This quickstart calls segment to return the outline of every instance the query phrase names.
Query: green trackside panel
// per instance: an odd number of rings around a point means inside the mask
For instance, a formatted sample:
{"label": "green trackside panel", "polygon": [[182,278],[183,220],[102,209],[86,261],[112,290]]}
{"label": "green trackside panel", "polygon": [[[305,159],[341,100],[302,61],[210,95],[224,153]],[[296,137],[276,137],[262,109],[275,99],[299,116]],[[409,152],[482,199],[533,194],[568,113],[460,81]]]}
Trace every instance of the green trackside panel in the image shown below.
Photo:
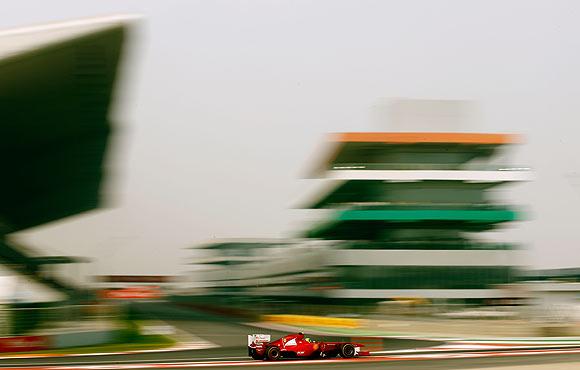
{"label": "green trackside panel", "polygon": [[0,61],[0,136],[2,140],[0,147],[0,167],[2,174],[0,185],[0,218],[3,225],[3,234],[50,222],[98,207],[100,200],[100,186],[104,174],[103,163],[111,130],[109,115],[118,63],[126,29],[118,27],[14,56]]}
{"label": "green trackside panel", "polygon": [[348,210],[340,212],[337,218],[340,221],[353,221],[357,220],[374,221],[398,221],[402,222],[431,221],[463,221],[493,223],[514,221],[518,219],[516,212],[511,210],[438,210],[431,209],[427,210]]}

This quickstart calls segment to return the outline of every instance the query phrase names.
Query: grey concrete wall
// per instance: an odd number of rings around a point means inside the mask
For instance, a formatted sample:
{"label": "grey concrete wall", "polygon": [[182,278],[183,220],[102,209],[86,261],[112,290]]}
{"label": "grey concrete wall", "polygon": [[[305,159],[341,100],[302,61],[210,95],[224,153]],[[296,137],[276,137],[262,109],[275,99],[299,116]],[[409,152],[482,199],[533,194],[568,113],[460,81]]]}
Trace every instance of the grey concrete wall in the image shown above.
{"label": "grey concrete wall", "polygon": [[53,348],[65,348],[83,346],[90,346],[110,343],[116,340],[118,336],[118,330],[103,330],[99,331],[82,332],[72,333],[67,333],[54,335],[51,339]]}

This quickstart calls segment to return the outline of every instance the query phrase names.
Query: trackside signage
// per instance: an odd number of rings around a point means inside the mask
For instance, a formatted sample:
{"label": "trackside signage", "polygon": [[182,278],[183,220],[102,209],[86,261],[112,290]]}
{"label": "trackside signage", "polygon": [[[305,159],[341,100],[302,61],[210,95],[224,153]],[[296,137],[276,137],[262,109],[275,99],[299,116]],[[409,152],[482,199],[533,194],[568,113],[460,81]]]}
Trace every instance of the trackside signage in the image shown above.
{"label": "trackside signage", "polygon": [[27,351],[44,350],[50,348],[50,342],[48,336],[16,336],[14,337],[0,337],[0,352],[16,352]]}
{"label": "trackside signage", "polygon": [[102,290],[100,293],[101,297],[107,299],[158,299],[163,297],[161,290],[157,287],[127,287],[129,288],[118,289],[114,289]]}

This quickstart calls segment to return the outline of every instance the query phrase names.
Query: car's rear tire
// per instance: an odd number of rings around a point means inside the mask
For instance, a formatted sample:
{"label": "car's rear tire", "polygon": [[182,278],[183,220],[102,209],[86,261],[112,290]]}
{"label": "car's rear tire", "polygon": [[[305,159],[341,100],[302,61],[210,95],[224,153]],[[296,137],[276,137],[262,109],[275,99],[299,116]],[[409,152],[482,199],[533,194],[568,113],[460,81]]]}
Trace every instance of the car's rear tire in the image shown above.
{"label": "car's rear tire", "polygon": [[343,358],[353,358],[355,355],[356,351],[354,345],[353,345],[349,343],[342,345],[340,348],[340,356]]}
{"label": "car's rear tire", "polygon": [[267,349],[266,356],[268,360],[274,361],[279,360],[281,356],[281,352],[279,348],[277,347],[271,347]]}

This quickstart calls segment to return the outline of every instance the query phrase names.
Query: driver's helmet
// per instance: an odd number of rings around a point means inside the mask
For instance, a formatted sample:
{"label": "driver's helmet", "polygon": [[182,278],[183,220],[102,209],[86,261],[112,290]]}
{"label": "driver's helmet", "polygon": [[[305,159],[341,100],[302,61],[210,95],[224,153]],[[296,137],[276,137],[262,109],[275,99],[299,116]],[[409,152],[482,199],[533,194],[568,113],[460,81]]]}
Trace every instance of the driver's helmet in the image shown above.
{"label": "driver's helmet", "polygon": [[310,342],[312,342],[311,338],[305,338],[305,341]]}

